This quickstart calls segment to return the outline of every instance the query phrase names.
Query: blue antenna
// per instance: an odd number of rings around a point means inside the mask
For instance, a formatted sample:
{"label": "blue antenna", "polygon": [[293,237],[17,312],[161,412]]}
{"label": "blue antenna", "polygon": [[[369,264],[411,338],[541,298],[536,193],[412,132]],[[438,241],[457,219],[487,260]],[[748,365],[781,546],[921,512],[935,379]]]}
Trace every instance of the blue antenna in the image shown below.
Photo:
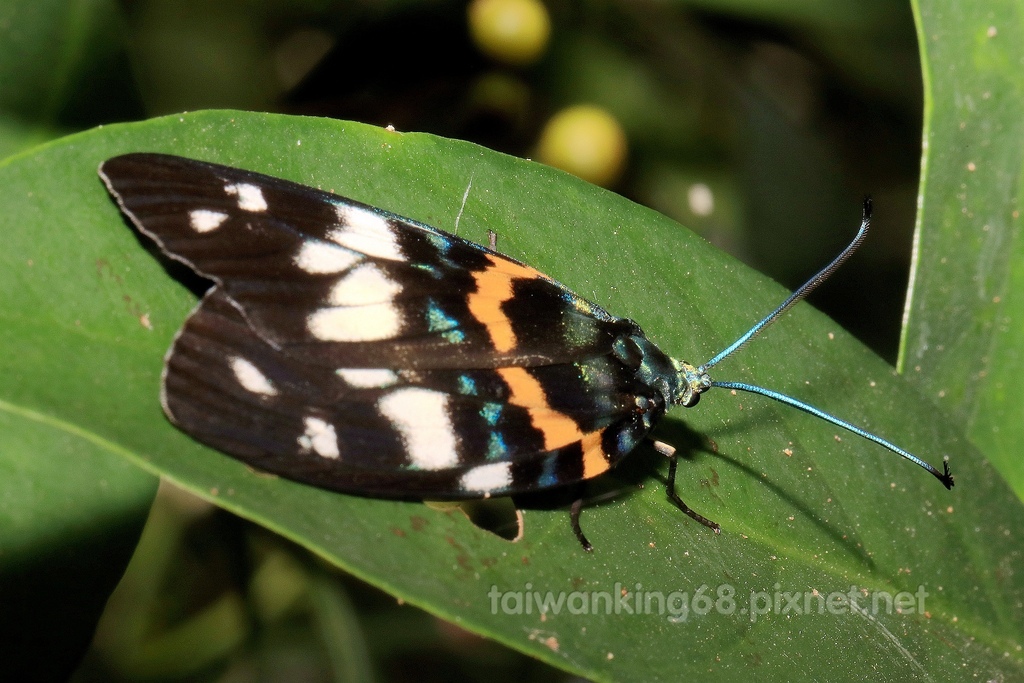
{"label": "blue antenna", "polygon": [[841,266],[866,238],[870,223],[872,204],[870,198],[866,198],[863,205],[862,221],[859,230],[850,244],[829,264],[798,289],[778,307],[729,346],[711,359],[697,368],[682,362],[682,371],[688,388],[680,402],[686,407],[694,405],[704,391],[716,387],[752,393],[767,397],[815,416],[869,440],[918,465],[936,477],[948,490],[955,484],[947,462],[943,460],[943,472],[939,471],[929,463],[888,441],[859,427],[796,399],[774,391],[745,383],[712,381],[708,374],[708,370],[744,346],[775,321],[786,311],[809,294]]}

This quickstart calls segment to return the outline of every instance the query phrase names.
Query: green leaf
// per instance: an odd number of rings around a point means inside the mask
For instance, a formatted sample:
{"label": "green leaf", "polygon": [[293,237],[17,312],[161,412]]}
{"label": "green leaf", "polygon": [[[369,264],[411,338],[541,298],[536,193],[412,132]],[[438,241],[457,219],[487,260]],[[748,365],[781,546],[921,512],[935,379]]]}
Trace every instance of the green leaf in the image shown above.
{"label": "green leaf", "polygon": [[916,255],[899,366],[921,387],[923,393],[945,409],[1013,487],[1019,497],[1024,497],[1024,405],[1018,393],[1019,380],[1024,374],[1024,256],[1021,227],[1021,176],[1024,164],[1024,73],[1019,66],[1024,58],[1024,4],[1018,0],[997,0],[983,5],[946,0],[916,4],[926,82],[925,154],[921,184],[921,209],[918,216]]}
{"label": "green leaf", "polygon": [[[117,448],[101,442],[73,426],[0,400],[0,605],[4,605],[0,633],[5,655],[0,661],[0,677],[4,680],[62,680],[71,675],[92,639],[94,628],[108,597],[122,575],[136,546],[158,481],[114,452]],[[28,350],[4,335],[3,354],[13,361],[30,355]],[[10,388],[26,377],[7,367],[2,380],[4,398],[11,397]],[[0,315],[6,328],[10,319],[7,308]]]}
{"label": "green leaf", "polygon": [[[644,445],[615,474],[619,495],[587,507],[582,522],[597,550],[585,554],[572,538],[566,509],[527,508],[523,540],[511,543],[474,526],[458,511],[334,494],[261,474],[197,444],[166,423],[158,402],[160,359],[196,298],[166,272],[122,218],[95,175],[100,160],[129,151],[169,152],[248,168],[331,190],[483,242],[495,229],[502,251],[527,261],[613,312],[640,320],[649,336],[671,354],[697,362],[707,360],[783,299],[786,292],[662,216],[557,171],[467,144],[420,134],[400,134],[353,123],[235,112],[204,112],[94,130],[60,141],[0,165],[10,231],[0,270],[0,291],[12,293],[0,328],[25,353],[0,359],[0,399],[84,429],[130,453],[138,464],[300,543],[333,563],[413,604],[593,680],[735,680],[738,675],[807,680],[889,680],[1024,676],[1020,641],[1024,614],[1019,551],[1022,505],[948,421],[885,364],[806,304],[716,370],[718,379],[755,382],[789,393],[863,425],[934,461],[948,455],[961,484],[951,493],[907,461],[797,411],[754,397],[712,391],[693,411],[676,411],[656,430],[659,437],[682,447],[699,435],[682,466],[679,493],[692,507],[722,524],[720,537],[683,516],[664,496],[665,462]],[[525,590],[566,596],[559,613],[540,614],[516,600]],[[687,614],[657,613],[658,597],[634,615],[637,590],[688,603]],[[901,614],[870,606],[881,594],[928,594]],[[851,588],[861,597],[855,610],[846,601]],[[782,598],[796,593],[798,606],[799,614]],[[858,207],[850,207],[851,228],[858,222]],[[584,603],[601,613],[577,614]],[[751,617],[751,605],[768,611]]]}

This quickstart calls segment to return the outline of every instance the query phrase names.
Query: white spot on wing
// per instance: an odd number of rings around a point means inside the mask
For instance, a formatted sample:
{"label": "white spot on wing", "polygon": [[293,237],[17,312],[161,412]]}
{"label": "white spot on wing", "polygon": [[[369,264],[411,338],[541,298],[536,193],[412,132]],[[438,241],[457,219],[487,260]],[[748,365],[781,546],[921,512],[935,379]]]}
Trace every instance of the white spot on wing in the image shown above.
{"label": "white spot on wing", "polygon": [[458,464],[457,442],[448,411],[448,395],[442,393],[415,387],[397,389],[378,400],[378,409],[394,426],[404,439],[411,465],[424,470],[440,470],[452,468]]}
{"label": "white spot on wing", "polygon": [[341,272],[347,269],[360,260],[360,256],[353,252],[335,245],[317,241],[308,241],[303,243],[294,259],[295,264],[304,271],[311,274],[327,274]]}
{"label": "white spot on wing", "polygon": [[225,191],[227,194],[237,196],[238,200],[238,207],[243,210],[253,212],[262,212],[267,210],[267,204],[261,189],[255,185],[247,183],[241,183],[225,186]]}
{"label": "white spot on wing", "polygon": [[375,368],[340,368],[335,371],[347,384],[357,388],[384,388],[395,384],[398,380],[397,374],[391,370]]}
{"label": "white spot on wing", "polygon": [[190,225],[195,232],[204,233],[209,232],[219,227],[229,216],[224,213],[210,210],[200,209],[190,211],[189,215]]}
{"label": "white spot on wing", "polygon": [[266,376],[254,365],[249,361],[241,357],[232,357],[229,362],[232,371],[241,386],[250,392],[267,396],[274,396],[278,394],[277,390]]}
{"label": "white spot on wing", "polygon": [[405,259],[401,252],[393,229],[388,220],[369,210],[339,203],[335,208],[340,226],[327,234],[327,238],[341,245],[370,256],[391,260],[404,261]]}
{"label": "white spot on wing", "polygon": [[465,473],[460,481],[461,488],[466,491],[488,494],[492,492],[508,489],[512,484],[511,463],[504,462],[482,465],[474,468]]}
{"label": "white spot on wing", "polygon": [[371,263],[366,263],[354,269],[337,282],[330,292],[329,299],[331,304],[339,306],[359,306],[390,301],[396,297],[402,290],[402,285],[388,278],[378,267]]}
{"label": "white spot on wing", "polygon": [[353,307],[333,307],[318,309],[307,317],[307,328],[314,337],[322,341],[354,342],[363,341],[373,341],[395,337],[401,328],[399,311],[389,303],[382,303]]}
{"label": "white spot on wing", "polygon": [[305,452],[311,451],[325,458],[334,459],[340,457],[340,453],[335,426],[317,417],[309,416],[304,418],[305,433],[296,440]]}

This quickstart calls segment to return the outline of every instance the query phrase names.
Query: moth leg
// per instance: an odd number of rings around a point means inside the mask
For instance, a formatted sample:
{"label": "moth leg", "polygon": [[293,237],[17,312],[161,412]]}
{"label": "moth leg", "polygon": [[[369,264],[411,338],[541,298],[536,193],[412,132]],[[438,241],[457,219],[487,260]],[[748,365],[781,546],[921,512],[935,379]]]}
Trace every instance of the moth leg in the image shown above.
{"label": "moth leg", "polygon": [[580,517],[583,501],[581,497],[572,504],[570,512],[570,518],[572,529],[577,539],[585,551],[589,552],[593,552],[593,547],[582,531],[580,525]]}
{"label": "moth leg", "polygon": [[491,251],[497,252],[497,234],[495,231],[488,229],[488,245]]}
{"label": "moth leg", "polygon": [[678,457],[676,449],[667,443],[652,439],[655,450],[670,459],[670,464],[667,485],[667,494],[669,499],[683,512],[697,522],[711,529],[718,535],[721,531],[720,525],[706,518],[693,510],[683,502],[676,492],[675,486]]}

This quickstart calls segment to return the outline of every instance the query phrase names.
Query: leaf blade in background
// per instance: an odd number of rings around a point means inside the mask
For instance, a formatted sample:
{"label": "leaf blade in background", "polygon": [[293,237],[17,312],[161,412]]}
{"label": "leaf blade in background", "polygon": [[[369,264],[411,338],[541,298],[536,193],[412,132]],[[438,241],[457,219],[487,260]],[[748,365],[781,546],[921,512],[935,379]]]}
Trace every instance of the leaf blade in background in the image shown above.
{"label": "leaf blade in background", "polygon": [[1018,66],[1024,57],[1024,32],[1021,28],[1022,2],[1000,0],[982,5],[937,1],[915,2],[926,82],[926,124],[916,248],[899,367],[926,394],[952,416],[1013,487],[1019,497],[1024,497],[1024,461],[1019,457],[1024,441],[1024,408],[1015,391],[1024,370],[1024,250],[1021,239],[1020,197],[1024,150],[1024,124],[1019,113],[1024,109],[1024,79]]}

